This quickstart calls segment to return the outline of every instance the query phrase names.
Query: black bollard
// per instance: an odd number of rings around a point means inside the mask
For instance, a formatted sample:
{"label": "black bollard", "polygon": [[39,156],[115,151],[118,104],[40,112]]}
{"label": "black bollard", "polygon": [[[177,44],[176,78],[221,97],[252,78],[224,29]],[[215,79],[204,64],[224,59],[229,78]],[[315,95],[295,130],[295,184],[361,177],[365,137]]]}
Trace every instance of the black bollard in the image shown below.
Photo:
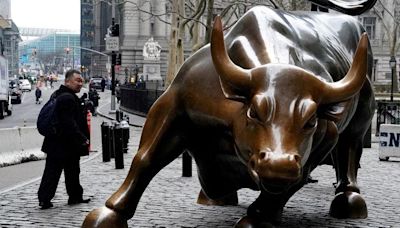
{"label": "black bollard", "polygon": [[103,162],[109,162],[110,160],[110,138],[109,140],[110,134],[110,127],[108,123],[107,122],[103,122],[101,125],[102,144],[102,154]]}
{"label": "black bollard", "polygon": [[116,110],[115,114],[116,116],[116,121],[119,122],[120,121],[120,117],[119,110]]}
{"label": "black bollard", "polygon": [[122,119],[121,124],[123,139],[123,152],[126,153],[128,152],[128,145],[130,134],[130,130],[128,122],[124,120],[123,121]]}
{"label": "black bollard", "polygon": [[114,135],[115,153],[115,168],[118,169],[122,169],[124,168],[123,153],[123,133],[122,129],[121,124],[117,123],[114,127]]}
{"label": "black bollard", "polygon": [[116,110],[116,121],[118,122],[122,121],[123,117],[123,112],[119,110]]}
{"label": "black bollard", "polygon": [[191,177],[192,175],[192,158],[188,152],[186,150],[182,155],[182,176],[185,177]]}
{"label": "black bollard", "polygon": [[111,123],[111,124],[109,128],[109,136],[110,134],[109,138],[110,142],[109,140],[110,156],[111,158],[115,158],[115,143],[114,128],[116,123],[115,122]]}

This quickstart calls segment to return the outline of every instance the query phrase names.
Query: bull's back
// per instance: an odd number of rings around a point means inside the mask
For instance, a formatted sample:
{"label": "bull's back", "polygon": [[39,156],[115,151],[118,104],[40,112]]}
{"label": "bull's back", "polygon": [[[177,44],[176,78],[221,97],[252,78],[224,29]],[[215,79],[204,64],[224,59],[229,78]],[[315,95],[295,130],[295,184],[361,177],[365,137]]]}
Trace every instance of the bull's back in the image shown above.
{"label": "bull's back", "polygon": [[[230,56],[235,63],[245,68],[250,68],[269,63],[277,63],[294,65],[310,71],[328,80],[338,81],[345,75],[349,68],[353,58],[360,36],[364,31],[362,27],[356,19],[342,14],[338,15],[316,12],[287,12],[259,6],[261,7],[255,7],[246,13],[234,27],[230,30],[225,39],[229,52]],[[369,52],[370,58],[372,58],[371,52]]]}

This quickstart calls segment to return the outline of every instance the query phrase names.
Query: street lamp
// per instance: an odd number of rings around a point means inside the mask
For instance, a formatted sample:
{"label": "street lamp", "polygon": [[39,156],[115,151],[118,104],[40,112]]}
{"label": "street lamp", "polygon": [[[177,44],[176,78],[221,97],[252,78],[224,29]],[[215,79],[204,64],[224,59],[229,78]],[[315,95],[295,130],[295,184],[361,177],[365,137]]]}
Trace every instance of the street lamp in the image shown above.
{"label": "street lamp", "polygon": [[393,56],[391,56],[389,63],[389,64],[391,68],[391,90],[390,101],[393,101],[393,94],[394,78],[395,72],[396,62],[396,58]]}

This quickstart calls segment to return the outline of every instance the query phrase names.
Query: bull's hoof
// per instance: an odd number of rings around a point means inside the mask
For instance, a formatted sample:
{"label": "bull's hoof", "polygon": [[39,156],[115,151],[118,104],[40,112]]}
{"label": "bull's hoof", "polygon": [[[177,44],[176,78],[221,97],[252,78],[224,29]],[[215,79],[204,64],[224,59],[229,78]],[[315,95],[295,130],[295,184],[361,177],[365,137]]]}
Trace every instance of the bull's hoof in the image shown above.
{"label": "bull's hoof", "polygon": [[347,218],[358,219],[367,218],[368,214],[367,207],[365,201],[359,193],[347,191],[345,192],[341,192],[335,195],[335,197],[332,202],[331,205],[329,214],[333,217],[342,219]]}
{"label": "bull's hoof", "polygon": [[248,216],[246,216],[237,221],[234,227],[237,228],[273,228],[276,227],[272,224],[268,222],[257,220],[259,219],[252,218]]}
{"label": "bull's hoof", "polygon": [[114,211],[104,206],[104,207],[99,208],[91,211],[86,217],[82,225],[82,228],[128,228],[127,221]]}
{"label": "bull's hoof", "polygon": [[197,202],[198,204],[207,205],[213,205],[220,206],[231,205],[235,206],[238,205],[238,199],[237,192],[235,192],[229,195],[223,197],[219,199],[211,199],[205,195],[205,193],[201,190],[198,197]]}

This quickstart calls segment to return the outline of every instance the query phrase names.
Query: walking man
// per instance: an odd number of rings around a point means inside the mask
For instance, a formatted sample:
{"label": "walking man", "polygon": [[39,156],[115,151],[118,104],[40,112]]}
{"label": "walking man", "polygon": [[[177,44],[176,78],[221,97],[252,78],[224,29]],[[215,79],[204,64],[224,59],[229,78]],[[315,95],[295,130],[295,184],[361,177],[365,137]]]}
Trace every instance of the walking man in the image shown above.
{"label": "walking man", "polygon": [[41,98],[42,92],[38,86],[37,85],[35,92],[36,100],[36,104],[40,104],[41,102]]}
{"label": "walking man", "polygon": [[57,134],[45,137],[41,150],[47,154],[45,167],[38,193],[39,205],[41,209],[45,209],[53,207],[51,201],[55,194],[62,171],[64,170],[65,183],[68,196],[68,205],[83,203],[88,203],[91,199],[83,199],[83,189],[80,183],[79,177],[80,171],[80,156],[88,155],[89,133],[86,119],[86,115],[79,99],[76,94],[80,92],[83,84],[83,79],[78,70],[70,70],[66,72],[64,85],[61,85],[59,89],[54,92],[52,96],[56,97],[56,104],[54,112],[55,118],[58,122],[55,126]]}

